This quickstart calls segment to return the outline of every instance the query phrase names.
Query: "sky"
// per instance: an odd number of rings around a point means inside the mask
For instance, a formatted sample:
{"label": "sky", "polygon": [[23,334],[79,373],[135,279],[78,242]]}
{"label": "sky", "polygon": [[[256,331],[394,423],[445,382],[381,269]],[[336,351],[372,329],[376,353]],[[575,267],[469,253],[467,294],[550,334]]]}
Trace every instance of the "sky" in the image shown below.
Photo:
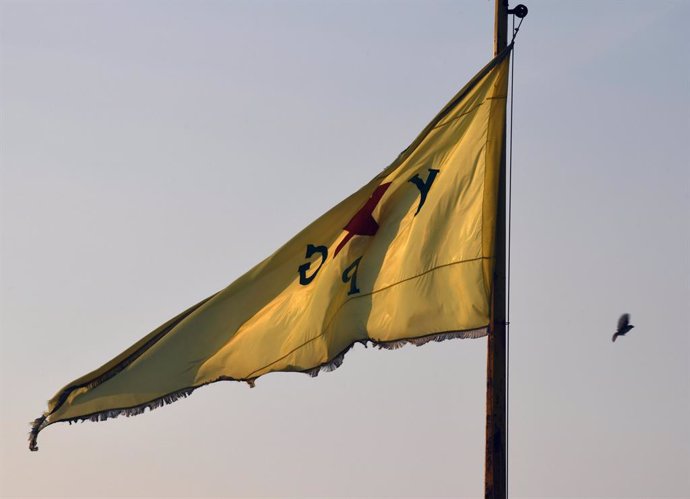
{"label": "sky", "polygon": [[[483,495],[486,339],[459,340],[389,351],[354,347],[339,370],[317,377],[280,373],[262,377],[255,388],[229,381],[204,387],[185,400],[137,417],[74,425],[55,424],[41,433],[39,453],[27,451],[28,426],[60,387],[97,367],[182,310],[227,285],[389,164],[459,88],[492,58],[493,1],[419,1],[1,1],[0,6],[0,496],[7,497],[478,497]],[[510,497],[690,497],[690,330],[686,317],[690,296],[690,46],[686,36],[689,1],[531,1],[515,49],[509,431]],[[622,312],[630,312],[635,329],[614,344],[609,340]]]}

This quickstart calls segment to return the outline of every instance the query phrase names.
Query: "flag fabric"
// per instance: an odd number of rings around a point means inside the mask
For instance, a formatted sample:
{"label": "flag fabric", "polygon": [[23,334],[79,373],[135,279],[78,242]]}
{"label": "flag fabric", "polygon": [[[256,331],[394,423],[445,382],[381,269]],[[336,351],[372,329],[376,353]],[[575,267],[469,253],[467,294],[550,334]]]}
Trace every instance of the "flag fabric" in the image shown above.
{"label": "flag fabric", "polygon": [[442,110],[403,153],[369,183],[316,220],[256,267],[222,290],[171,319],[105,365],[63,387],[49,402],[47,412],[33,423],[29,448],[37,450],[37,433],[50,424],[63,421],[101,420],[120,415],[138,414],[188,395],[197,387],[222,380],[253,381],[267,372],[296,371],[315,375],[322,369],[330,370],[339,366],[346,351],[359,342],[394,348],[406,342],[418,344],[455,337],[479,337],[485,335],[489,324],[500,155],[504,137],[510,46],[482,69]]}

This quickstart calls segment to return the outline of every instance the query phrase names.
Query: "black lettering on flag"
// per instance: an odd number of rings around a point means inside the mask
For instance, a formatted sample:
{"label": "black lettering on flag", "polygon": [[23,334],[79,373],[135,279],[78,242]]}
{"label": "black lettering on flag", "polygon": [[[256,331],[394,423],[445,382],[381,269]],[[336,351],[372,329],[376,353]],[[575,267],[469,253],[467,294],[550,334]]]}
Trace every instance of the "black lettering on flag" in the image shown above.
{"label": "black lettering on flag", "polygon": [[348,292],[348,296],[354,294],[360,293],[360,289],[357,286],[357,282],[356,282],[358,266],[362,257],[360,255],[351,265],[347,267],[343,273],[342,277],[342,281],[345,283],[350,282],[350,288]]}
{"label": "black lettering on flag", "polygon": [[308,262],[299,266],[298,270],[300,277],[300,285],[307,285],[311,283],[323,265],[328,255],[328,251],[326,246],[315,246],[309,243],[307,246],[305,258],[311,258],[314,254],[318,253],[321,258],[321,261],[318,267],[310,276],[307,276],[307,272],[310,268],[313,262]]}
{"label": "black lettering on flag", "polygon": [[420,201],[417,209],[415,213],[415,217],[418,214],[426,200],[429,191],[436,177],[440,170],[428,168],[429,174],[424,182],[419,175],[420,174],[416,174],[408,180],[412,183],[420,190]]}

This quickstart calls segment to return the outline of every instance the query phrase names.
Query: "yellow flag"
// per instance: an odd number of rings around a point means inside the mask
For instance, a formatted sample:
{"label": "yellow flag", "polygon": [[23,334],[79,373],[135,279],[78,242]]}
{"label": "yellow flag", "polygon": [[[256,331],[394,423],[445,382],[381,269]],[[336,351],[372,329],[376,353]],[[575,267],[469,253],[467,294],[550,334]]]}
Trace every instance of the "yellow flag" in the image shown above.
{"label": "yellow flag", "polygon": [[509,47],[478,73],[433,120],[401,155],[373,180],[311,224],[281,248],[229,286],[178,315],[103,366],[63,387],[49,402],[48,411],[34,422],[30,437],[30,449],[37,450],[36,437],[45,426],[61,421],[102,420],[122,414],[135,415],[188,395],[197,387],[221,380],[242,380],[252,384],[257,377],[275,371],[299,371],[315,375],[322,369],[338,368],[346,351],[358,342],[370,342],[385,347],[395,347],[404,341],[417,344],[454,337],[483,337],[489,324],[499,164],[505,123]]}

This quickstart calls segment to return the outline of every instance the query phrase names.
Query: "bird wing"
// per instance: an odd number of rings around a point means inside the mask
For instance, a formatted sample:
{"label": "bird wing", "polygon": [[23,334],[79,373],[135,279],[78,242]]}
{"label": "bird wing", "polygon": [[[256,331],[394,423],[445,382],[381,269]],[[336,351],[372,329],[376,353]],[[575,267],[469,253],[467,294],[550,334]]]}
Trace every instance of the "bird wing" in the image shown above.
{"label": "bird wing", "polygon": [[627,312],[619,318],[617,330],[620,331],[625,328],[629,324],[630,316]]}

